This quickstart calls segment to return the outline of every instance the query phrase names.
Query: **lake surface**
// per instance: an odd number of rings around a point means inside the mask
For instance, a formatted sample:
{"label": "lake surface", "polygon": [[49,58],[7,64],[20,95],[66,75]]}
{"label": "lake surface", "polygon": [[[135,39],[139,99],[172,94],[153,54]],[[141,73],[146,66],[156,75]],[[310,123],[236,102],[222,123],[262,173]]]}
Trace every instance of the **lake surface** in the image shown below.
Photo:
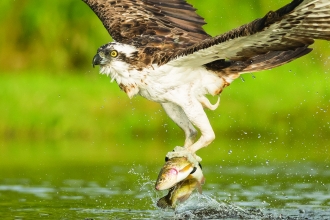
{"label": "lake surface", "polygon": [[84,165],[64,164],[60,162],[54,166],[42,166],[33,168],[21,167],[1,167],[0,172],[0,213],[1,219],[159,219],[224,218],[233,219],[237,218],[270,219],[282,218],[287,219],[330,219],[330,168],[328,164],[299,161],[292,163],[279,162],[274,164],[268,161],[260,164],[249,165],[241,164],[204,164],[203,170],[206,178],[202,196],[195,192],[187,202],[179,205],[176,210],[161,210],[154,204],[168,191],[158,192],[154,191],[154,184],[161,166],[150,164],[143,164],[125,163],[113,165]]}

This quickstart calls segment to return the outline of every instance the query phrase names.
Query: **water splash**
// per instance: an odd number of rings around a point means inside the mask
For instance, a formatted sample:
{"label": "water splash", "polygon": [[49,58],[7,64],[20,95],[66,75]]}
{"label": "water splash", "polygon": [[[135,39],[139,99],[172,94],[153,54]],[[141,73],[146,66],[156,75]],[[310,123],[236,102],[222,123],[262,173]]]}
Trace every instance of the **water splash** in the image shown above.
{"label": "water splash", "polygon": [[175,211],[177,219],[210,219],[229,218],[250,219],[254,219],[259,218],[264,216],[261,210],[255,210],[257,209],[247,211],[235,205],[217,201],[209,196],[202,194],[193,194],[189,200],[185,203],[179,205]]}

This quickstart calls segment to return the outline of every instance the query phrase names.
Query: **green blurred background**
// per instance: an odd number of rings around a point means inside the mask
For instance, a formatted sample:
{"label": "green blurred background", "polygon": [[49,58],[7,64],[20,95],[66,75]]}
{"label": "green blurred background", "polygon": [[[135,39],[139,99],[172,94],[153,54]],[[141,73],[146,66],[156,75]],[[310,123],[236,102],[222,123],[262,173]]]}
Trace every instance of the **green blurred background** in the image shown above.
{"label": "green blurred background", "polygon": [[[93,69],[91,65],[92,58],[99,46],[112,40],[99,20],[89,7],[79,0],[52,1],[36,0],[0,1],[0,115],[0,162],[1,166],[43,166],[60,163],[97,163],[138,162],[149,161],[162,164],[165,154],[175,146],[183,144],[184,134],[165,114],[159,104],[148,101],[140,97],[136,97],[131,100],[107,77],[98,74],[98,68]],[[256,78],[249,74],[243,76],[244,80],[238,79],[222,93],[220,106],[215,112],[207,111],[217,137],[208,148],[198,151],[206,163],[258,163],[262,161],[328,161],[330,137],[330,79],[329,75],[330,61],[330,42],[318,42],[313,45],[314,51],[308,55],[282,67],[254,74]],[[206,31],[214,36],[262,16],[270,10],[274,10],[289,2],[289,0],[208,0],[202,1],[190,0],[207,22]]]}

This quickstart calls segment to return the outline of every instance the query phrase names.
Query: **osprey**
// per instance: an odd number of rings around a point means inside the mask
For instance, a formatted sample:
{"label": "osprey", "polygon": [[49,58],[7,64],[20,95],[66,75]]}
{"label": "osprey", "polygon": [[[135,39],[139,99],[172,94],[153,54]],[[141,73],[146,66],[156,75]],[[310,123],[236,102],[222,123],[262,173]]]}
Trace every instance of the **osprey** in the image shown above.
{"label": "osprey", "polygon": [[[114,41],[100,47],[93,59],[93,65],[100,65],[100,72],[111,77],[130,98],[136,95],[140,95],[152,101],[160,103],[168,115],[185,133],[185,139],[183,147],[175,147],[174,151],[168,153],[166,158],[181,157],[186,157],[197,166],[201,159],[194,153],[214,141],[215,135],[207,116],[203,108],[214,110],[218,107],[220,98],[214,105],[204,95],[219,96],[223,89],[242,74],[269,69],[285,64],[307,54],[313,50],[309,46],[313,44],[315,39],[330,40],[330,0],[295,0],[278,10],[269,12],[263,17],[218,36],[212,37],[205,32],[202,27],[205,23],[203,18],[196,14],[196,10],[184,0],[83,0],[95,13],[100,19]],[[202,134],[195,142],[198,128]]]}

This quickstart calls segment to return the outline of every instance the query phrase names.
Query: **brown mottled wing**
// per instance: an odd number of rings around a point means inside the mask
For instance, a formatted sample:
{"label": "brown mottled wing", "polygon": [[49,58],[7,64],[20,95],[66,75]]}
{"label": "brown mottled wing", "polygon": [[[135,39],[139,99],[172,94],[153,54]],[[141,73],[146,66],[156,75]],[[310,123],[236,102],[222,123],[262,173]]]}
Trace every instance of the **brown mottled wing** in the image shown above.
{"label": "brown mottled wing", "polygon": [[[215,70],[216,66],[224,68],[229,68],[230,66],[245,63],[245,68],[249,69],[253,71],[271,68],[271,66],[278,66],[306,54],[311,51],[307,47],[313,43],[315,39],[321,39],[330,40],[330,0],[293,0],[291,3],[274,12],[270,12],[264,17],[242,26],[224,34],[213,38],[204,40],[200,43],[179,51],[172,55],[164,59],[164,63],[171,61],[169,64],[176,66],[180,66],[184,65],[191,66],[196,66],[205,65],[209,68]],[[246,65],[247,61],[259,63],[253,67]],[[268,61],[271,65],[270,66],[260,60]],[[285,55],[281,57],[281,53]]]}
{"label": "brown mottled wing", "polygon": [[197,15],[194,8],[183,0],[83,0],[96,14],[100,19],[107,30],[114,40],[118,42],[134,45],[138,47],[157,47],[161,49],[184,48],[197,43],[205,39],[211,37],[201,28],[205,24],[204,19]]}
{"label": "brown mottled wing", "polygon": [[250,73],[259,71],[273,68],[290,62],[311,52],[313,50],[306,46],[300,47],[292,50],[280,51],[270,51],[264,54],[258,55],[246,60],[242,61],[221,60],[217,60],[213,62],[206,64],[205,67],[210,70],[217,72],[218,75],[223,76],[229,76],[233,79],[237,78],[240,74],[245,73]]}

